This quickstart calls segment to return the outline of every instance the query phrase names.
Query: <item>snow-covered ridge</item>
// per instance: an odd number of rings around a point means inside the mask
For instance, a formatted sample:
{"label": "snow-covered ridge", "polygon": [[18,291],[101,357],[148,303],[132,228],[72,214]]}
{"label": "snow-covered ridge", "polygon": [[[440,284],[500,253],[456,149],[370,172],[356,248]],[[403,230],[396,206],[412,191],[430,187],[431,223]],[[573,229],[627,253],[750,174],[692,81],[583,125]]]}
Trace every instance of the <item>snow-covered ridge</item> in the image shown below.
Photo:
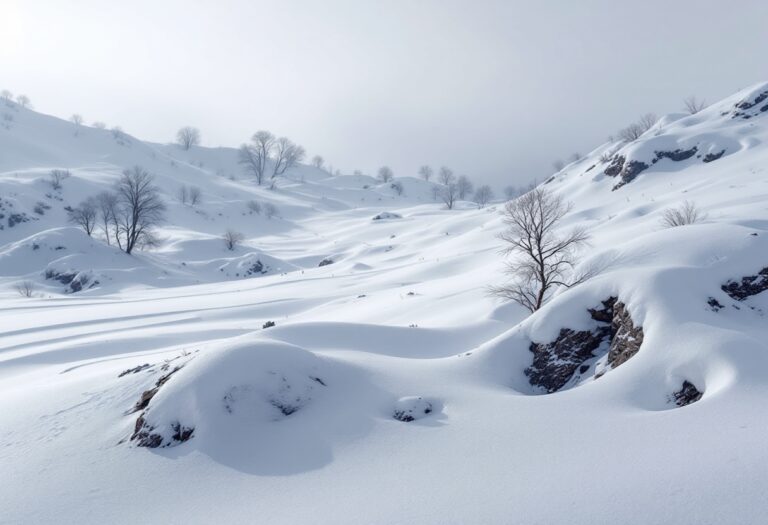
{"label": "snow-covered ridge", "polygon": [[[696,523],[759,522],[767,511],[764,398],[768,392],[768,135],[767,84],[760,84],[692,115],[668,115],[634,142],[605,144],[553,176],[544,187],[574,203],[561,228],[585,227],[591,236],[578,267],[593,277],[557,294],[536,314],[490,299],[485,287],[502,279],[497,235],[503,228],[500,202],[481,210],[467,204],[450,211],[432,201],[429,185],[407,178],[403,197],[365,176],[334,177],[303,166],[275,191],[259,188],[239,173],[234,150],[194,148],[190,153],[121,136],[122,145],[106,131],[83,129],[74,138],[70,124],[19,108],[10,129],[0,129],[0,186],[4,229],[0,237],[0,417],[0,472],[13,472],[0,493],[0,505],[11,521],[247,521],[257,514],[261,523],[559,523]],[[112,184],[121,168],[140,163],[153,172],[170,209],[161,249],[129,256],[65,223],[65,207]],[[700,212],[696,223],[671,228],[662,226],[663,213],[687,202]],[[203,188],[203,203],[195,208],[173,200],[182,183]],[[227,227],[241,230],[247,238],[235,253],[226,251],[219,237]],[[45,181],[51,167],[73,172],[58,192]],[[37,296],[22,298],[11,289],[18,280],[37,279]],[[272,202],[281,212],[271,219],[252,212],[248,201]],[[29,510],[29,498],[52,504]]]}

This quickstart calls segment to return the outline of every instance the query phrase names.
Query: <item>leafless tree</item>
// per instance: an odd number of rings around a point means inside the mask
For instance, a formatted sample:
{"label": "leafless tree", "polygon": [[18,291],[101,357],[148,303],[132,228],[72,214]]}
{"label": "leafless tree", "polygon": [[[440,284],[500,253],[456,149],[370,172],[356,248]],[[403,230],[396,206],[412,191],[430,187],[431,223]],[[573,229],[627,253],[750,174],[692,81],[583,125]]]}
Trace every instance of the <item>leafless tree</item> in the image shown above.
{"label": "leafless tree", "polygon": [[14,287],[18,294],[24,297],[29,298],[33,297],[35,288],[33,283],[30,281],[22,281],[24,282],[17,283]]}
{"label": "leafless tree", "polygon": [[382,183],[387,183],[391,181],[394,177],[393,172],[388,166],[383,166],[379,168],[377,175],[379,179]]}
{"label": "leafless tree", "polygon": [[120,141],[124,139],[125,138],[125,134],[121,127],[119,126],[113,126],[110,131],[112,135],[115,140]]}
{"label": "leafless tree", "polygon": [[278,215],[278,211],[277,207],[273,204],[269,202],[263,204],[263,206],[264,214],[267,219],[271,219],[276,216]]}
{"label": "leafless tree", "polygon": [[505,187],[504,190],[505,199],[510,200],[514,198],[518,195],[518,191],[515,187],[510,185]]}
{"label": "leafless tree", "polygon": [[457,188],[457,197],[459,200],[463,200],[467,199],[469,195],[473,192],[473,184],[466,175],[461,175],[458,179],[456,184]]}
{"label": "leafless tree", "polygon": [[116,189],[117,199],[117,206],[116,213],[118,226],[117,237],[118,246],[129,255],[137,247],[150,246],[155,244],[156,239],[153,233],[154,228],[164,221],[165,205],[160,197],[159,190],[153,183],[153,178],[148,171],[139,166],[124,171]]}
{"label": "leafless tree", "polygon": [[107,244],[111,244],[110,228],[113,230],[115,238],[117,238],[117,195],[111,192],[105,191],[96,195],[95,201],[98,211],[98,219],[105,237]]}
{"label": "leafless tree", "polygon": [[398,196],[402,196],[404,192],[404,188],[401,182],[399,181],[396,181],[392,182],[391,187],[395,192]]}
{"label": "leafless tree", "polygon": [[54,169],[49,172],[49,181],[51,185],[54,190],[59,190],[62,188],[62,184],[63,180],[69,178],[71,174],[68,170],[58,169]]}
{"label": "leafless tree", "polygon": [[419,168],[418,173],[421,178],[426,181],[429,182],[433,174],[433,169],[428,165],[424,165]]}
{"label": "leafless tree", "polygon": [[177,193],[177,197],[179,201],[180,202],[184,205],[186,205],[189,199],[189,191],[186,185],[182,185],[179,189]]}
{"label": "leafless tree", "polygon": [[561,198],[541,188],[536,188],[508,203],[504,212],[506,228],[499,236],[506,244],[502,251],[506,255],[514,255],[513,259],[507,263],[505,273],[513,279],[509,283],[489,289],[492,294],[515,302],[533,312],[541,308],[557,286],[572,286],[583,280],[572,276],[578,248],[588,241],[586,230],[578,228],[566,234],[557,235],[555,231],[560,221],[572,207]]}
{"label": "leafless tree", "polygon": [[91,236],[96,226],[98,215],[98,206],[96,201],[93,197],[89,197],[68,213],[68,221],[79,226],[83,229],[88,236]]}
{"label": "leafless tree", "polygon": [[105,123],[101,121],[95,121],[92,123],[92,127],[94,128],[103,130],[106,129],[106,123]]}
{"label": "leafless tree", "polygon": [[668,228],[693,224],[702,221],[707,217],[698,209],[695,203],[686,200],[679,208],[674,208],[666,209],[663,213],[661,221],[662,226]]}
{"label": "leafless tree", "polygon": [[285,137],[281,137],[274,142],[274,147],[273,171],[272,178],[283,175],[285,171],[292,168],[302,161],[306,154],[304,148],[295,144]]}
{"label": "leafless tree", "polygon": [[261,130],[254,134],[250,145],[245,144],[241,146],[239,154],[239,161],[256,179],[258,186],[263,183],[267,165],[272,148],[276,138],[269,131]]}
{"label": "leafless tree", "polygon": [[556,172],[559,172],[563,169],[565,165],[563,161],[559,159],[558,159],[554,161],[552,165]]}
{"label": "leafless tree", "polygon": [[189,150],[191,147],[199,145],[200,141],[200,132],[197,128],[189,126],[184,126],[178,130],[176,137],[178,145],[185,150]]}
{"label": "leafless tree", "polygon": [[82,116],[78,114],[73,114],[70,118],[69,120],[75,125],[75,135],[76,137],[79,133],[79,132],[84,120]]}
{"label": "leafless tree", "polygon": [[231,230],[227,230],[223,236],[223,239],[226,247],[229,251],[233,251],[243,240],[244,236],[242,233]]}
{"label": "leafless tree", "polygon": [[478,208],[482,208],[488,204],[494,197],[493,191],[489,185],[482,185],[478,187],[474,194],[473,200],[478,206]]}
{"label": "leafless tree", "polygon": [[707,106],[706,101],[702,100],[698,100],[696,96],[689,96],[684,101],[684,107],[685,111],[692,115],[696,114],[702,110]]}
{"label": "leafless tree", "polygon": [[316,155],[312,158],[311,162],[312,166],[319,169],[323,169],[324,164],[324,160],[322,156],[318,155]]}
{"label": "leafless tree", "polygon": [[447,209],[452,210],[458,197],[458,187],[455,182],[451,182],[441,187],[441,191],[440,195],[443,201],[446,205]]}
{"label": "leafless tree", "polygon": [[626,142],[630,142],[636,140],[655,125],[658,121],[658,117],[652,113],[647,113],[641,117],[638,121],[619,131],[618,134],[620,139]]}
{"label": "leafless tree", "polygon": [[0,99],[2,99],[5,103],[8,106],[12,105],[13,100],[13,96],[12,92],[6,89],[5,89],[0,92]]}
{"label": "leafless tree", "polygon": [[444,166],[439,169],[438,175],[438,179],[440,183],[447,186],[455,181],[455,176],[452,170]]}
{"label": "leafless tree", "polygon": [[196,186],[190,186],[188,192],[189,198],[189,202],[191,206],[196,206],[201,202],[202,198],[202,193],[200,188]]}
{"label": "leafless tree", "polygon": [[30,100],[26,95],[22,94],[21,94],[16,97],[16,100],[17,104],[23,108],[31,107]]}
{"label": "leafless tree", "polygon": [[582,155],[578,152],[576,152],[571,155],[569,160],[572,162],[574,162],[579,161],[582,157]]}
{"label": "leafless tree", "polygon": [[261,206],[258,202],[254,200],[249,200],[246,205],[248,209],[250,214],[257,213],[255,214],[260,215],[262,210]]}

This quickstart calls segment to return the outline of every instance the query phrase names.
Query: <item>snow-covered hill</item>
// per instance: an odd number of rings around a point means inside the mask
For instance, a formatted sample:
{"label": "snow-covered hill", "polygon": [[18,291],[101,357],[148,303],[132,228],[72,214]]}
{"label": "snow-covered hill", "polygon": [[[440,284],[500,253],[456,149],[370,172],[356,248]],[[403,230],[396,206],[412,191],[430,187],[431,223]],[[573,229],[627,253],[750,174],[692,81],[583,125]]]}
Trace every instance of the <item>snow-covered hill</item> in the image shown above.
{"label": "snow-covered hill", "polygon": [[[102,130],[81,127],[16,107],[0,132],[0,419],[0,522],[65,522],[452,523],[759,523],[766,512],[768,422],[763,405],[768,385],[768,83],[743,91],[694,115],[668,115],[634,142],[605,144],[553,176],[543,186],[574,204],[561,227],[586,227],[591,237],[579,266],[593,277],[579,285],[559,291],[545,307],[529,317],[521,307],[492,300],[485,290],[502,279],[497,235],[504,228],[500,202],[480,210],[466,202],[449,211],[433,201],[429,184],[406,177],[404,196],[366,176],[334,176],[310,167],[298,167],[274,190],[258,187],[239,169],[235,150],[162,146]],[[67,224],[65,208],[112,185],[123,168],[139,164],[153,172],[169,209],[161,248],[129,256]],[[664,229],[662,214],[692,202],[704,218],[694,224]],[[182,185],[201,187],[203,198],[198,206],[183,205],[176,197]],[[246,241],[234,252],[226,251],[220,237],[228,227],[245,233]],[[60,190],[53,190],[46,177],[53,167],[72,171]],[[275,204],[280,214],[270,219],[249,210],[248,201]],[[19,282],[34,282],[33,298],[20,297],[14,288]]]}

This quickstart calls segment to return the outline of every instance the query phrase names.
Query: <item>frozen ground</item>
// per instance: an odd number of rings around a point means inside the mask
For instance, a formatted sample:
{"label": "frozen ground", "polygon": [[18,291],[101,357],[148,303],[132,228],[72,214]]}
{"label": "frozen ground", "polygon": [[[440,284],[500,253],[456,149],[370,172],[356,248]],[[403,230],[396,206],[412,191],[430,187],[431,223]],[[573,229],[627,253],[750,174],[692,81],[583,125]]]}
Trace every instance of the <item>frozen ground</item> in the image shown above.
{"label": "frozen ground", "polygon": [[[501,231],[501,202],[479,210],[465,202],[450,212],[433,202],[427,183],[404,178],[404,197],[366,176],[332,176],[309,167],[299,168],[275,191],[255,187],[238,169],[234,150],[195,148],[189,152],[84,128],[15,107],[9,129],[0,129],[0,198],[5,207],[0,242],[0,523],[252,522],[257,523],[636,523],[762,523],[768,510],[768,423],[764,401],[768,392],[768,291],[737,299],[721,288],[768,268],[768,105],[768,85],[759,85],[692,116],[671,115],[631,145],[605,144],[554,176],[545,186],[575,203],[563,227],[586,226],[592,237],[581,262],[596,277],[560,294],[534,316],[488,298],[485,288],[501,280],[497,233]],[[140,163],[155,173],[170,210],[162,248],[130,257],[66,224],[64,207],[110,186],[122,168]],[[554,342],[563,328],[585,332],[597,326],[587,310],[616,297],[644,334],[639,352],[617,367],[598,354],[559,391],[547,395],[524,374],[532,362],[531,343]],[[707,216],[701,223],[667,230],[659,226],[663,210],[693,201]],[[181,184],[200,186],[204,201],[194,208],[174,199]],[[225,250],[219,236],[228,227],[244,232],[247,240],[234,253]],[[281,213],[272,219],[248,212],[247,201],[273,202]],[[72,170],[61,191],[53,191],[45,180],[51,167]],[[695,386],[702,398],[684,407],[674,401],[685,381]],[[45,274],[87,275],[79,293]],[[20,298],[13,287],[24,280],[35,283],[35,298]],[[137,427],[157,448],[138,446]],[[637,175],[625,167],[633,160],[647,165]],[[258,276],[244,274],[257,260],[263,264]],[[8,227],[11,212],[30,219]],[[398,214],[373,221],[382,211]]]}

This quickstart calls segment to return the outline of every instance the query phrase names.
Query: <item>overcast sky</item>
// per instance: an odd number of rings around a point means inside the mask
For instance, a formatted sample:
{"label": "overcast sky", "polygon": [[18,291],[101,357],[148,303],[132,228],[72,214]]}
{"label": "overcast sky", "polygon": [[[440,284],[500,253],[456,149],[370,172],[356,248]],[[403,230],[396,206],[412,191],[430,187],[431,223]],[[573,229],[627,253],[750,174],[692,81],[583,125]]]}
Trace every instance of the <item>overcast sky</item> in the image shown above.
{"label": "overcast sky", "polygon": [[182,124],[200,127],[204,146],[238,146],[260,128],[302,143],[310,154],[320,153],[338,169],[371,172],[384,163],[393,167],[396,175],[413,175],[420,164],[449,165],[456,171],[499,186],[547,176],[555,159],[590,150],[618,129],[644,112],[663,113],[680,110],[682,98],[692,94],[714,101],[768,77],[764,61],[768,43],[768,1],[648,0],[473,1],[427,0],[218,0],[133,0],[124,2],[97,0],[0,0],[0,88],[27,94],[37,110],[66,118],[73,113],[119,126],[141,139],[168,142]]}

